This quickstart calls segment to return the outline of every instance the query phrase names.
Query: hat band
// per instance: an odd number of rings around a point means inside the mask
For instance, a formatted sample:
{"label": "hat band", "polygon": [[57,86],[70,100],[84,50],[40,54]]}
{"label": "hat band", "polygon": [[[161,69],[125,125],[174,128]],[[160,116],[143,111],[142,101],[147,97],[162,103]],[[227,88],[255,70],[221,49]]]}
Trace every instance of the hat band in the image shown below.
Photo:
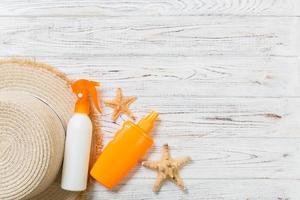
{"label": "hat band", "polygon": [[3,93],[23,94],[24,95],[29,96],[37,100],[38,100],[48,107],[57,117],[59,120],[65,132],[66,132],[66,127],[65,123],[64,123],[62,118],[55,110],[50,104],[40,97],[37,96],[31,93],[23,91],[16,91],[18,92],[11,90],[13,91],[3,91],[1,92],[0,90],[0,94]]}

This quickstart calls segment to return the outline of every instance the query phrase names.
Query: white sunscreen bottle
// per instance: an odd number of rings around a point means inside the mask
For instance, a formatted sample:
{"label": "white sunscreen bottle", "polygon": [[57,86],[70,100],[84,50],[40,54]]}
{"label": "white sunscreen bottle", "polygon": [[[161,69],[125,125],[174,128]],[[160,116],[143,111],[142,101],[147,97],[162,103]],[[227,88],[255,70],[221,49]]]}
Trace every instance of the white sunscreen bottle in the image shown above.
{"label": "white sunscreen bottle", "polygon": [[97,97],[97,92],[95,87],[100,85],[99,83],[82,79],[77,81],[72,84],[72,88],[73,92],[77,95],[78,99],[75,106],[75,113],[68,122],[66,138],[65,147],[63,167],[61,185],[62,189],[70,191],[82,191],[86,190],[87,184],[89,165],[90,152],[92,136],[92,123],[89,117],[90,105],[89,96],[90,96],[97,110],[100,112],[100,108]]}

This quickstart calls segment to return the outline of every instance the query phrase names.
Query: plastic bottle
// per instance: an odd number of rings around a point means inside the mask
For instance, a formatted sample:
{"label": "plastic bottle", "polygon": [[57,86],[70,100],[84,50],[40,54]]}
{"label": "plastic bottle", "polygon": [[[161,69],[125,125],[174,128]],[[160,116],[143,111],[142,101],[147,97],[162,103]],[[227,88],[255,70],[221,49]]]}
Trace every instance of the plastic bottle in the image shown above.
{"label": "plastic bottle", "polygon": [[97,110],[100,112],[100,108],[98,102],[97,95],[96,86],[99,86],[99,83],[91,81],[85,80],[79,80],[73,83],[72,88],[73,92],[77,95],[78,99],[75,106],[75,113],[68,122],[66,138],[65,147],[64,159],[61,185],[62,189],[72,191],[85,191],[87,184],[89,162],[92,133],[92,123],[89,117],[90,106],[89,97],[90,96]]}
{"label": "plastic bottle", "polygon": [[112,141],[108,144],[99,157],[93,167],[90,173],[92,177],[106,187],[110,189],[119,183],[146,153],[148,149],[152,146],[153,140],[149,134],[153,127],[155,121],[159,114],[155,112],[151,112],[148,116],[139,121],[137,125],[130,121],[126,121],[123,125],[121,129],[116,133]]}

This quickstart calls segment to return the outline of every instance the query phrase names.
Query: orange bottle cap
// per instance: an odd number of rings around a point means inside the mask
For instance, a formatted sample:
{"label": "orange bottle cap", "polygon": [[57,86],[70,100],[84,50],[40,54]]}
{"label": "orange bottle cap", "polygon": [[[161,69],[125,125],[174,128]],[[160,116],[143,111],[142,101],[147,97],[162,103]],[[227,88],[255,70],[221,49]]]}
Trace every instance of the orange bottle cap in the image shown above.
{"label": "orange bottle cap", "polygon": [[100,86],[100,83],[83,79],[82,79],[74,82],[71,86],[73,91],[76,95],[78,99],[75,106],[75,112],[78,113],[82,113],[89,114],[90,110],[90,103],[88,97],[90,96],[93,103],[98,111],[101,112],[101,108],[100,108],[98,99],[97,94],[96,86]]}

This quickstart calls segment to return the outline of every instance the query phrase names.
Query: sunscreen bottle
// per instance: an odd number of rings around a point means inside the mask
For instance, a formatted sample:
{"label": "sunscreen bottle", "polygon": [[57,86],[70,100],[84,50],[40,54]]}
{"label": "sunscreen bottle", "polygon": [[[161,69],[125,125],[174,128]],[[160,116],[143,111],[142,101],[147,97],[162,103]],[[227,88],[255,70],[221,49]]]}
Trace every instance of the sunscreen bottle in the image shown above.
{"label": "sunscreen bottle", "polygon": [[142,119],[136,124],[130,121],[126,121],[123,125],[121,129],[116,133],[112,141],[108,144],[99,157],[93,167],[90,173],[93,178],[109,189],[113,188],[116,185],[120,182],[137,163],[146,153],[148,149],[152,146],[153,140],[150,133],[154,125],[155,121],[159,114],[155,112],[151,112],[149,115]]}
{"label": "sunscreen bottle", "polygon": [[78,99],[75,106],[75,113],[68,122],[66,138],[65,147],[63,167],[61,185],[62,189],[72,191],[85,191],[87,184],[88,172],[90,152],[92,135],[92,123],[89,117],[90,107],[89,95],[96,109],[100,112],[100,107],[98,102],[96,86],[99,86],[99,83],[82,79],[77,81],[72,84],[72,90],[76,95]]}

